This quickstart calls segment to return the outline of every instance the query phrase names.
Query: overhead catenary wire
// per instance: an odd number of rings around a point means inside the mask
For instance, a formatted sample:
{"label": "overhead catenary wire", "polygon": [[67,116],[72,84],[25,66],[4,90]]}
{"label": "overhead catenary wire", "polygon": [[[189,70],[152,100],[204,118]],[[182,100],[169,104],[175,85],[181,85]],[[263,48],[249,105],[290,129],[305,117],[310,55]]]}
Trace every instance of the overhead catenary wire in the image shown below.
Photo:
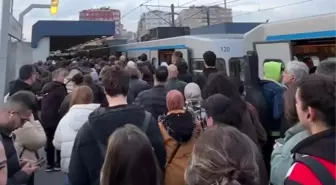
{"label": "overhead catenary wire", "polygon": [[127,14],[122,15],[121,19],[122,18],[123,18],[127,16],[133,12],[140,7],[149,2],[150,2],[154,0],[149,0],[145,1],[144,3],[142,3],[131,10],[126,13]]}
{"label": "overhead catenary wire", "polygon": [[173,24],[169,21],[168,21],[160,15],[153,11],[149,8],[146,6],[145,5],[146,8],[158,17],[162,20],[169,24],[170,25],[171,25]]}
{"label": "overhead catenary wire", "polygon": [[[223,1],[222,0],[220,1],[212,2],[207,4],[201,5],[204,6],[209,6],[209,5],[213,6],[217,6],[223,4]],[[182,20],[183,21],[191,18],[203,12],[204,10],[204,8],[202,8],[198,13],[197,11],[194,15],[193,13],[192,15],[187,17]],[[243,0],[233,0],[226,3],[231,3],[241,1]],[[210,5],[214,3],[218,3],[219,4]],[[219,3],[220,2],[222,3]]]}
{"label": "overhead catenary wire", "polygon": [[[259,7],[257,11],[255,11],[243,13],[236,15],[231,16],[233,17],[237,17],[247,15],[254,13],[266,11],[282,8],[296,5],[305,3],[315,1],[317,0],[302,0],[304,1],[300,1],[296,2],[283,5],[267,8],[263,9],[259,9]],[[182,20],[182,21],[185,20],[189,19],[193,17],[198,14],[202,13],[203,9],[202,10]],[[241,1],[239,0],[234,0],[237,1]]]}
{"label": "overhead catenary wire", "polygon": [[232,17],[237,17],[245,15],[248,15],[254,13],[266,11],[277,9],[291,6],[305,3],[314,1],[316,0],[302,0],[304,1],[300,1],[288,4],[277,6],[263,9],[259,9],[256,11],[248,12],[240,14],[234,16]]}
{"label": "overhead catenary wire", "polygon": [[199,0],[192,0],[190,1],[189,1],[181,5],[178,6],[184,6],[191,3],[198,1]]}

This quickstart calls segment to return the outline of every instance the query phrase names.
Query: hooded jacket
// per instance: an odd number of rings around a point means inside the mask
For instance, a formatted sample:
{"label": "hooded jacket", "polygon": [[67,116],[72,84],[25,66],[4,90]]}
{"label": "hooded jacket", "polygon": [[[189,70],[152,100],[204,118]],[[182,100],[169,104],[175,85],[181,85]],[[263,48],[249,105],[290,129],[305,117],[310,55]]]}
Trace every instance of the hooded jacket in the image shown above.
{"label": "hooded jacket", "polygon": [[299,156],[306,157],[310,157],[316,160],[325,167],[325,168],[330,174],[335,179],[327,184],[322,184],[317,178],[313,171],[307,166],[299,162],[294,162],[294,163],[289,170],[284,184],[287,185],[294,185],[298,184],[305,185],[328,185],[335,184],[336,178],[335,176],[336,172],[335,149],[336,143],[335,132],[335,128],[332,128],[310,136],[306,138],[297,144],[291,151],[293,155],[295,161],[298,154]]}
{"label": "hooded jacket", "polygon": [[44,130],[41,124],[38,120],[36,120],[32,122],[28,121],[20,128],[14,131],[15,137],[15,144],[17,152],[20,158],[24,159],[28,159],[33,161],[37,161],[41,156],[41,151],[38,150],[42,149],[45,145],[46,141],[46,135]]}
{"label": "hooded jacket", "polygon": [[56,128],[61,118],[61,116],[59,112],[60,107],[63,101],[67,95],[67,92],[65,84],[56,81],[52,81],[52,82],[47,83],[43,88],[41,92],[43,95],[43,97],[41,101],[41,118],[42,124],[44,128]]}
{"label": "hooded jacket", "polygon": [[[76,185],[98,185],[100,176],[100,170],[104,161],[100,154],[100,150],[97,143],[97,139],[105,146],[107,147],[108,139],[113,132],[118,128],[130,123],[135,125],[140,128],[145,118],[145,112],[144,110],[133,105],[121,105],[107,108],[100,108],[93,112],[89,117],[88,123],[83,125],[81,129],[78,131],[73,148],[70,163],[68,176],[71,184]],[[163,171],[166,161],[166,151],[165,151],[163,138],[160,132],[159,126],[154,118],[152,118],[148,125],[148,128],[146,133],[154,149],[160,167]]]}
{"label": "hooded jacket", "polygon": [[200,129],[199,125],[195,123],[194,119],[191,113],[187,111],[181,110],[174,110],[176,111],[171,111],[160,121],[159,126],[165,143],[165,147],[167,152],[167,160],[165,176],[165,185],[185,185],[184,177],[184,173],[189,163],[189,161],[196,139],[198,136]]}
{"label": "hooded jacket", "polygon": [[299,123],[297,124],[286,131],[284,141],[286,142],[281,146],[279,146],[274,149],[271,156],[271,169],[270,182],[274,185],[283,185],[286,175],[291,166],[293,162],[293,159],[291,155],[291,150],[301,141],[309,136],[308,131],[305,130],[303,126]]}
{"label": "hooded jacket", "polygon": [[5,149],[5,152],[7,160],[8,179],[7,181],[7,185],[26,184],[30,176],[23,171],[21,169],[17,152],[15,148],[13,135],[11,133],[8,129],[4,127],[0,127],[0,137],[2,140],[3,145]]}
{"label": "hooded jacket", "polygon": [[99,104],[80,104],[76,105],[73,105],[68,112],[61,120],[58,125],[54,136],[53,145],[54,145],[56,149],[61,150],[61,168],[63,172],[68,173],[68,168],[70,163],[70,159],[73,146],[77,133],[79,130],[88,119],[89,115],[96,109],[101,105]]}
{"label": "hooded jacket", "polygon": [[26,83],[22,80],[20,79],[16,79],[18,80],[15,80],[9,83],[9,96],[11,96],[17,92],[23,90],[33,92],[32,89],[31,85],[30,85]]}

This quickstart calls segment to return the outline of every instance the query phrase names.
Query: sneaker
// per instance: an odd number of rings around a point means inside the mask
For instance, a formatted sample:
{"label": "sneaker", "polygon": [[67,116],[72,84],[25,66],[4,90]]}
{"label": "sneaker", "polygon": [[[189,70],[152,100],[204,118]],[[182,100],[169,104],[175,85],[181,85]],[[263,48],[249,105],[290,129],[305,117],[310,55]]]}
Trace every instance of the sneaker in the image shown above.
{"label": "sneaker", "polygon": [[61,168],[60,164],[56,164],[53,169],[55,171],[60,171],[61,169]]}
{"label": "sneaker", "polygon": [[48,164],[45,170],[47,172],[52,172],[53,170],[53,166],[49,165]]}

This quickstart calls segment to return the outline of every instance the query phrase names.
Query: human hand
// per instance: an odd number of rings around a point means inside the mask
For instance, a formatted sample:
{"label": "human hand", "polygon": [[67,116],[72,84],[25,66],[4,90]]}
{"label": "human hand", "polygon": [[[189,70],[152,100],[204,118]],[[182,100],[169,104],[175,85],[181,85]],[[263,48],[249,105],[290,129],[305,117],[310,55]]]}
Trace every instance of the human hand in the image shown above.
{"label": "human hand", "polygon": [[25,159],[24,158],[20,160],[20,165],[23,166],[27,164],[35,164],[36,161],[27,159]]}
{"label": "human hand", "polygon": [[28,175],[30,175],[37,171],[37,170],[39,167],[35,165],[28,163],[27,163],[20,169],[23,171]]}
{"label": "human hand", "polygon": [[34,116],[35,115],[31,114],[29,120],[32,124],[35,120]]}
{"label": "human hand", "polygon": [[273,149],[277,148],[281,146],[283,146],[283,145],[277,142],[275,142],[274,146],[273,144]]}

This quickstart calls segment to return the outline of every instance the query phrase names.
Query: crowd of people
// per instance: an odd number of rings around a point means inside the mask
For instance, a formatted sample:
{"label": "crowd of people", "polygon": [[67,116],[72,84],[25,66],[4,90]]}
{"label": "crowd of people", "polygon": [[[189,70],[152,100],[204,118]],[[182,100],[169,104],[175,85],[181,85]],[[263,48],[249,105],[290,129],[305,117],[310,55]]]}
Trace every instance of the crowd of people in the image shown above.
{"label": "crowd of people", "polygon": [[96,59],[79,58],[54,62],[41,62],[31,65],[25,65],[20,68],[18,79],[10,82],[8,92],[0,109],[0,185],[34,185],[34,174],[43,167],[47,172],[61,171],[66,174],[63,185],[256,185],[328,185],[335,184],[336,175],[335,160],[335,85],[336,61],[323,61],[314,69],[304,61],[290,61],[285,65],[276,61],[264,62],[264,79],[260,79],[259,85],[266,107],[263,112],[256,103],[250,101],[242,83],[227,75],[225,67],[212,51],[206,51],[203,56],[205,68],[201,74],[191,74],[181,52],[175,52],[172,57],[172,61],[162,63],[156,67],[149,61],[146,54],[142,54],[138,59],[127,60],[125,56]]}

